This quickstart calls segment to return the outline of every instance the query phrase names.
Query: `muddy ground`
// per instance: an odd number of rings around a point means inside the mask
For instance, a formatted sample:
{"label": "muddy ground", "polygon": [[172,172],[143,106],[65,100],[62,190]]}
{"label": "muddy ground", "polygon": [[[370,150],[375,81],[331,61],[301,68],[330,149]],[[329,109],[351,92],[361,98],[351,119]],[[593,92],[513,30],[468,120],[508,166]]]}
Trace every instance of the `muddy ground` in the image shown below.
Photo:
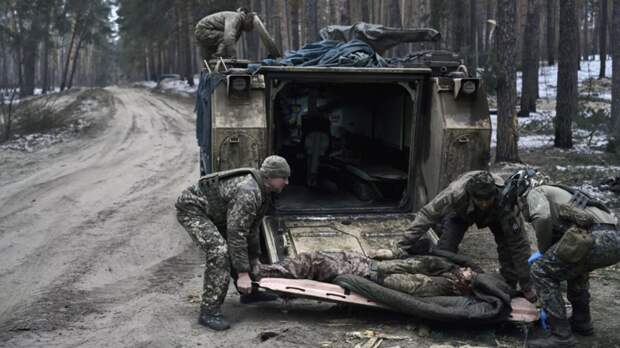
{"label": "muddy ground", "polygon": [[[154,94],[144,89],[114,87],[93,93],[98,106],[82,116],[93,121],[90,130],[74,138],[30,153],[6,149],[0,151],[0,346],[41,347],[67,346],[154,347],[353,347],[375,337],[382,337],[381,347],[459,347],[463,346],[522,347],[526,335],[538,330],[508,325],[481,328],[436,325],[387,312],[355,309],[302,300],[255,305],[241,305],[235,291],[230,290],[223,309],[234,324],[227,332],[212,332],[197,324],[199,294],[201,289],[203,256],[175,220],[173,204],[178,193],[195,180],[198,171],[192,100]],[[617,314],[620,309],[619,276],[617,267],[595,272],[592,278],[593,316],[597,332],[594,338],[578,338],[583,347],[612,347],[620,345]],[[585,174],[583,170],[559,171],[554,165],[576,162],[619,163],[605,154],[583,156],[556,150],[539,149],[522,152],[522,160],[545,169],[567,183],[573,178],[593,180],[600,172]],[[462,248],[464,252],[477,258],[489,269],[497,268],[490,232],[482,230],[469,232]]]}

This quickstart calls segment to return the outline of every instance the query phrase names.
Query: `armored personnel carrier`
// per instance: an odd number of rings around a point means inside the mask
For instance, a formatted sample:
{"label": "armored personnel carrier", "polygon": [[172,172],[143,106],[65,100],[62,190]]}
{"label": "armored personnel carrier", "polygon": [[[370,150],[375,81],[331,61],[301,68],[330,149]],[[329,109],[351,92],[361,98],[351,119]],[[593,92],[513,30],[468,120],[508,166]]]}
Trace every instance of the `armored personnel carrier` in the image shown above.
{"label": "armored personnel carrier", "polygon": [[203,74],[198,101],[197,137],[200,148],[201,174],[241,167],[257,167],[267,155],[277,154],[286,158],[292,169],[290,184],[276,199],[271,213],[263,220],[262,229],[265,262],[274,262],[286,255],[315,250],[347,250],[367,254],[369,250],[386,247],[400,239],[417,211],[452,180],[465,171],[487,168],[490,157],[491,124],[485,89],[480,80],[469,76],[459,57],[448,51],[427,51],[412,55],[407,59],[395,60],[382,67],[302,66],[253,65],[243,60],[214,60]]}

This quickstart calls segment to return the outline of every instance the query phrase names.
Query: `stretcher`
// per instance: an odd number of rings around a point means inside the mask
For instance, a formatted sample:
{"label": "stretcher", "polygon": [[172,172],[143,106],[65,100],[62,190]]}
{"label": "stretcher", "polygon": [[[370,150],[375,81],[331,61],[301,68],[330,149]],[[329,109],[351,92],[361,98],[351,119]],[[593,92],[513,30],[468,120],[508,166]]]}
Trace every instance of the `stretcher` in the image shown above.
{"label": "stretcher", "polygon": [[[285,296],[312,299],[320,301],[324,301],[384,309],[389,310],[394,309],[379,303],[375,302],[335,284],[303,279],[269,278],[263,278],[255,284],[260,288]],[[509,317],[509,321],[517,323],[531,323],[539,320],[539,314],[536,306],[520,296],[511,300],[511,305],[512,311]]]}

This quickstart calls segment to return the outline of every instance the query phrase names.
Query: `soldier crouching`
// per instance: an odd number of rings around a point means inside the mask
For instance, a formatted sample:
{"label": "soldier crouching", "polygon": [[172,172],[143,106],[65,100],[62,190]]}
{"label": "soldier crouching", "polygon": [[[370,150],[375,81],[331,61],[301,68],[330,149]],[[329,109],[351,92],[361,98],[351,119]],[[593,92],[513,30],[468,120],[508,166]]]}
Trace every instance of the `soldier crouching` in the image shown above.
{"label": "soldier crouching", "polygon": [[[543,307],[549,317],[550,335],[528,341],[527,347],[574,347],[577,343],[572,332],[584,335],[592,335],[594,331],[592,326],[590,308],[589,275],[591,271],[618,263],[620,259],[620,233],[617,226],[617,219],[606,206],[578,190],[560,185],[542,185],[534,187],[536,178],[526,171],[518,171],[509,180],[517,183],[520,195],[517,201],[522,213],[535,229],[540,258],[532,257],[531,277]],[[562,281],[567,281],[567,297],[573,308],[572,318],[567,318],[561,287]]]}
{"label": "soldier crouching", "polygon": [[279,193],[287,185],[290,174],[290,167],[284,158],[277,156],[269,156],[263,162],[260,169],[244,168],[210,174],[200,179],[197,184],[191,186],[182,192],[176,203],[178,221],[185,229],[194,241],[206,254],[203,290],[199,323],[215,330],[226,330],[230,325],[220,310],[228,289],[231,273],[236,280],[236,287],[242,295],[242,302],[260,301],[258,294],[251,294],[251,282],[250,273],[252,265],[259,263],[260,250],[259,235],[259,225],[271,202],[271,193]]}

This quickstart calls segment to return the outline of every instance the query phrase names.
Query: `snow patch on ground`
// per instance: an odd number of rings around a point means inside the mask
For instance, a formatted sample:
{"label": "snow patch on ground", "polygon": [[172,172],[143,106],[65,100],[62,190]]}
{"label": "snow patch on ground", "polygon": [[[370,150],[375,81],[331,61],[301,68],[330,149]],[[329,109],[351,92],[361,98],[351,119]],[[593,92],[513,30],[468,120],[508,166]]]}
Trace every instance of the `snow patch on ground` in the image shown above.
{"label": "snow patch on ground", "polygon": [[[539,97],[555,99],[557,91],[557,84],[558,68],[557,64],[552,66],[546,66],[544,61],[540,61],[539,78]],[[584,81],[590,78],[597,78],[600,70],[600,64],[599,55],[593,56],[593,60],[580,62],[580,69],[578,72],[578,81],[580,87]],[[611,78],[612,70],[612,62],[611,57],[608,57],[605,68],[605,75]],[[517,93],[520,97],[522,89],[522,72],[518,71],[517,74]],[[607,100],[611,100],[611,94],[603,93],[598,95],[599,98]]]}
{"label": "snow patch on ground", "polygon": [[10,150],[26,152],[33,152],[51,145],[68,141],[75,137],[78,134],[85,128],[89,127],[92,123],[81,119],[79,119],[66,127],[53,129],[46,133],[36,133],[25,135],[16,136],[4,144],[0,145],[0,150]]}
{"label": "snow patch on ground", "polygon": [[135,85],[138,86],[150,89],[155,88],[157,85],[158,84],[154,81],[139,81],[141,82],[136,82]]}
{"label": "snow patch on ground", "polygon": [[188,94],[192,95],[196,94],[197,88],[199,81],[198,77],[194,77],[194,86],[190,87],[187,82],[188,81],[183,80],[173,79],[165,79],[159,82],[159,88],[163,91],[168,92],[187,95]]}
{"label": "snow patch on ground", "polygon": [[598,187],[591,184],[586,183],[576,187],[592,197],[597,199],[607,204],[607,203],[614,202],[618,200],[617,194],[611,191],[607,190],[602,190]]}
{"label": "snow patch on ground", "polygon": [[189,86],[186,80],[177,79],[171,78],[166,78],[162,80],[158,83],[153,81],[146,81],[136,82],[135,85],[149,89],[156,89],[162,92],[169,93],[177,94],[185,96],[195,96],[199,82],[197,74],[194,78],[194,86],[192,87]]}
{"label": "snow patch on ground", "polygon": [[600,172],[608,172],[606,171],[620,172],[620,166],[614,166],[592,165],[568,165],[564,166],[556,165],[556,169],[560,171],[575,171],[588,170]]}
{"label": "snow patch on ground", "polygon": [[[579,153],[601,153],[600,149],[607,147],[608,141],[606,134],[600,131],[593,134],[588,130],[575,128],[573,131],[573,148],[567,151]],[[521,149],[530,149],[548,147],[552,147],[554,142],[554,134],[542,134],[538,134],[526,135],[520,135],[518,141],[518,147]],[[530,124],[535,122],[546,123],[552,123],[555,116],[555,111],[541,111],[539,112],[530,114],[530,117],[524,118],[518,118],[518,125],[519,129]],[[495,147],[497,143],[497,115],[491,115],[492,131],[491,147]]]}

